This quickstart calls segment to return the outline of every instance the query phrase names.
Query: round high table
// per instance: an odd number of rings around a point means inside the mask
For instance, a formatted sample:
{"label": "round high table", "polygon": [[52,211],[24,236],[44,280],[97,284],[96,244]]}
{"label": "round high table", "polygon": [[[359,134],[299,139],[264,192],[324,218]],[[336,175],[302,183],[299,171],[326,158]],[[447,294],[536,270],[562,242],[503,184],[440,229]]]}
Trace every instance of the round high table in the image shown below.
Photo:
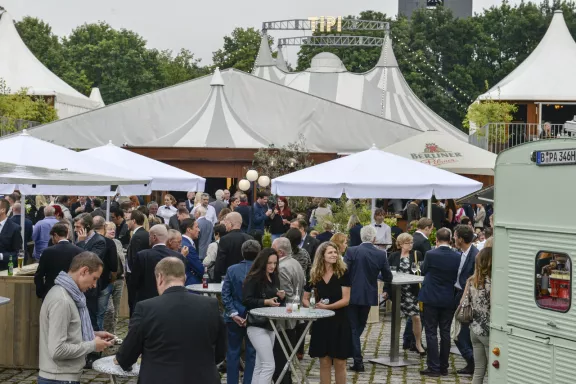
{"label": "round high table", "polygon": [[108,374],[110,378],[110,383],[117,384],[116,377],[136,377],[139,375],[140,365],[139,363],[135,363],[132,368],[132,371],[125,371],[118,365],[114,363],[115,355],[111,355],[97,360],[93,362],[92,369],[96,371],[101,373]]}
{"label": "round high table", "polygon": [[207,295],[207,296],[216,297],[221,294],[222,290],[222,284],[220,283],[209,283],[207,288],[203,288],[203,284],[195,284],[186,286],[186,288],[190,291]]}
{"label": "round high table", "polygon": [[[289,367],[296,376],[296,383],[302,383],[298,375],[294,366],[295,363],[302,375],[302,379],[309,383],[306,377],[306,374],[296,356],[297,351],[304,340],[313,322],[319,319],[335,316],[335,311],[320,309],[311,310],[308,308],[302,308],[296,312],[288,313],[285,307],[264,307],[250,310],[251,315],[264,317],[268,318],[273,330],[287,360],[287,361],[276,383],[280,383],[285,375]],[[283,326],[277,327],[275,323],[283,320],[298,320],[307,322],[305,330],[295,346],[291,345]],[[287,345],[285,345],[283,340],[278,331],[278,327],[283,335]],[[289,353],[286,347],[289,347]]]}
{"label": "round high table", "polygon": [[2,297],[0,295],[0,306],[1,306],[9,304],[10,300],[10,298]]}
{"label": "round high table", "polygon": [[389,283],[391,286],[392,314],[391,336],[390,351],[389,357],[368,360],[372,363],[395,367],[399,367],[411,365],[416,365],[420,364],[420,361],[401,358],[399,355],[399,346],[401,322],[401,311],[400,307],[401,299],[401,286],[405,285],[418,284],[423,283],[424,277],[422,276],[393,272],[393,279],[391,283]]}

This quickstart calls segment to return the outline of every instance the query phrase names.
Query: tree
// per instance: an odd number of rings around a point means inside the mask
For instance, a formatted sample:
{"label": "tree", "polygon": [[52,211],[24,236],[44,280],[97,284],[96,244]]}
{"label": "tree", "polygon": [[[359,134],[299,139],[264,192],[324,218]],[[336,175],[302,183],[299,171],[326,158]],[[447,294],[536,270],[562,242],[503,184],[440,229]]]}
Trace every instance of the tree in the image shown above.
{"label": "tree", "polygon": [[[259,49],[262,37],[260,31],[250,28],[235,28],[230,36],[224,36],[224,47],[213,53],[213,59],[214,67],[218,67],[221,69],[234,68],[249,73],[252,71]],[[269,44],[273,45],[273,39],[269,38]],[[278,54],[274,51],[273,58]]]}
{"label": "tree", "polygon": [[200,66],[201,59],[195,59],[193,53],[186,49],[182,49],[174,58],[171,50],[161,51],[159,55],[160,70],[162,78],[162,87],[165,87],[181,83],[210,73],[209,68]]}

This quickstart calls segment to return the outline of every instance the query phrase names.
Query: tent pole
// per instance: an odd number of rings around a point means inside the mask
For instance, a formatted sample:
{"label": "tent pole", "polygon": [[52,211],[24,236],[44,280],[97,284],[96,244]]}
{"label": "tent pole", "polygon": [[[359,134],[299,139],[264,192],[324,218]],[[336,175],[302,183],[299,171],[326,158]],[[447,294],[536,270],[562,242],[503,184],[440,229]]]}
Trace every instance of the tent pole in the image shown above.
{"label": "tent pole", "polygon": [[371,223],[373,224],[375,223],[374,218],[374,216],[376,208],[376,200],[374,197],[371,201]]}
{"label": "tent pole", "polygon": [[22,249],[25,253],[26,248],[25,233],[25,221],[26,207],[25,200],[26,196],[22,192],[21,197],[21,212],[20,223],[21,227],[22,245]]}
{"label": "tent pole", "polygon": [[107,196],[106,214],[106,221],[110,221],[110,210],[111,200],[110,196]]}
{"label": "tent pole", "polygon": [[427,208],[427,218],[432,218],[432,200],[430,199],[428,199]]}

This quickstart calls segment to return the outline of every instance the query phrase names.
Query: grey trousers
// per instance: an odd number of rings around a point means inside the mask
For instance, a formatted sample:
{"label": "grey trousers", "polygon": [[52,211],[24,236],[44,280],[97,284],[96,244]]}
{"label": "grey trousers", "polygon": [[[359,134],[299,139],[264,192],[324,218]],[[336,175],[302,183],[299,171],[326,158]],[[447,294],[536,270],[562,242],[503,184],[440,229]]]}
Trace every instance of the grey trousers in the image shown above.
{"label": "grey trousers", "polygon": [[472,330],[470,333],[474,356],[474,368],[475,366],[472,382],[472,384],[482,384],[487,370],[487,366],[489,357],[489,336],[477,336]]}

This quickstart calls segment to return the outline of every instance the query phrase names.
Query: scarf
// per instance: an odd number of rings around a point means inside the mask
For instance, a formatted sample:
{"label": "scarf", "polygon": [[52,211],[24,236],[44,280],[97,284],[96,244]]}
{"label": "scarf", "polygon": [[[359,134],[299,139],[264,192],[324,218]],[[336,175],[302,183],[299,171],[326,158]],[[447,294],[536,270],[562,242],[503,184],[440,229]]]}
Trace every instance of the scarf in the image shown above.
{"label": "scarf", "polygon": [[72,278],[65,272],[61,271],[55,280],[55,285],[58,285],[65,289],[75,303],[78,309],[80,315],[81,321],[82,337],[83,341],[92,341],[95,337],[88,310],[86,304],[86,298]]}

